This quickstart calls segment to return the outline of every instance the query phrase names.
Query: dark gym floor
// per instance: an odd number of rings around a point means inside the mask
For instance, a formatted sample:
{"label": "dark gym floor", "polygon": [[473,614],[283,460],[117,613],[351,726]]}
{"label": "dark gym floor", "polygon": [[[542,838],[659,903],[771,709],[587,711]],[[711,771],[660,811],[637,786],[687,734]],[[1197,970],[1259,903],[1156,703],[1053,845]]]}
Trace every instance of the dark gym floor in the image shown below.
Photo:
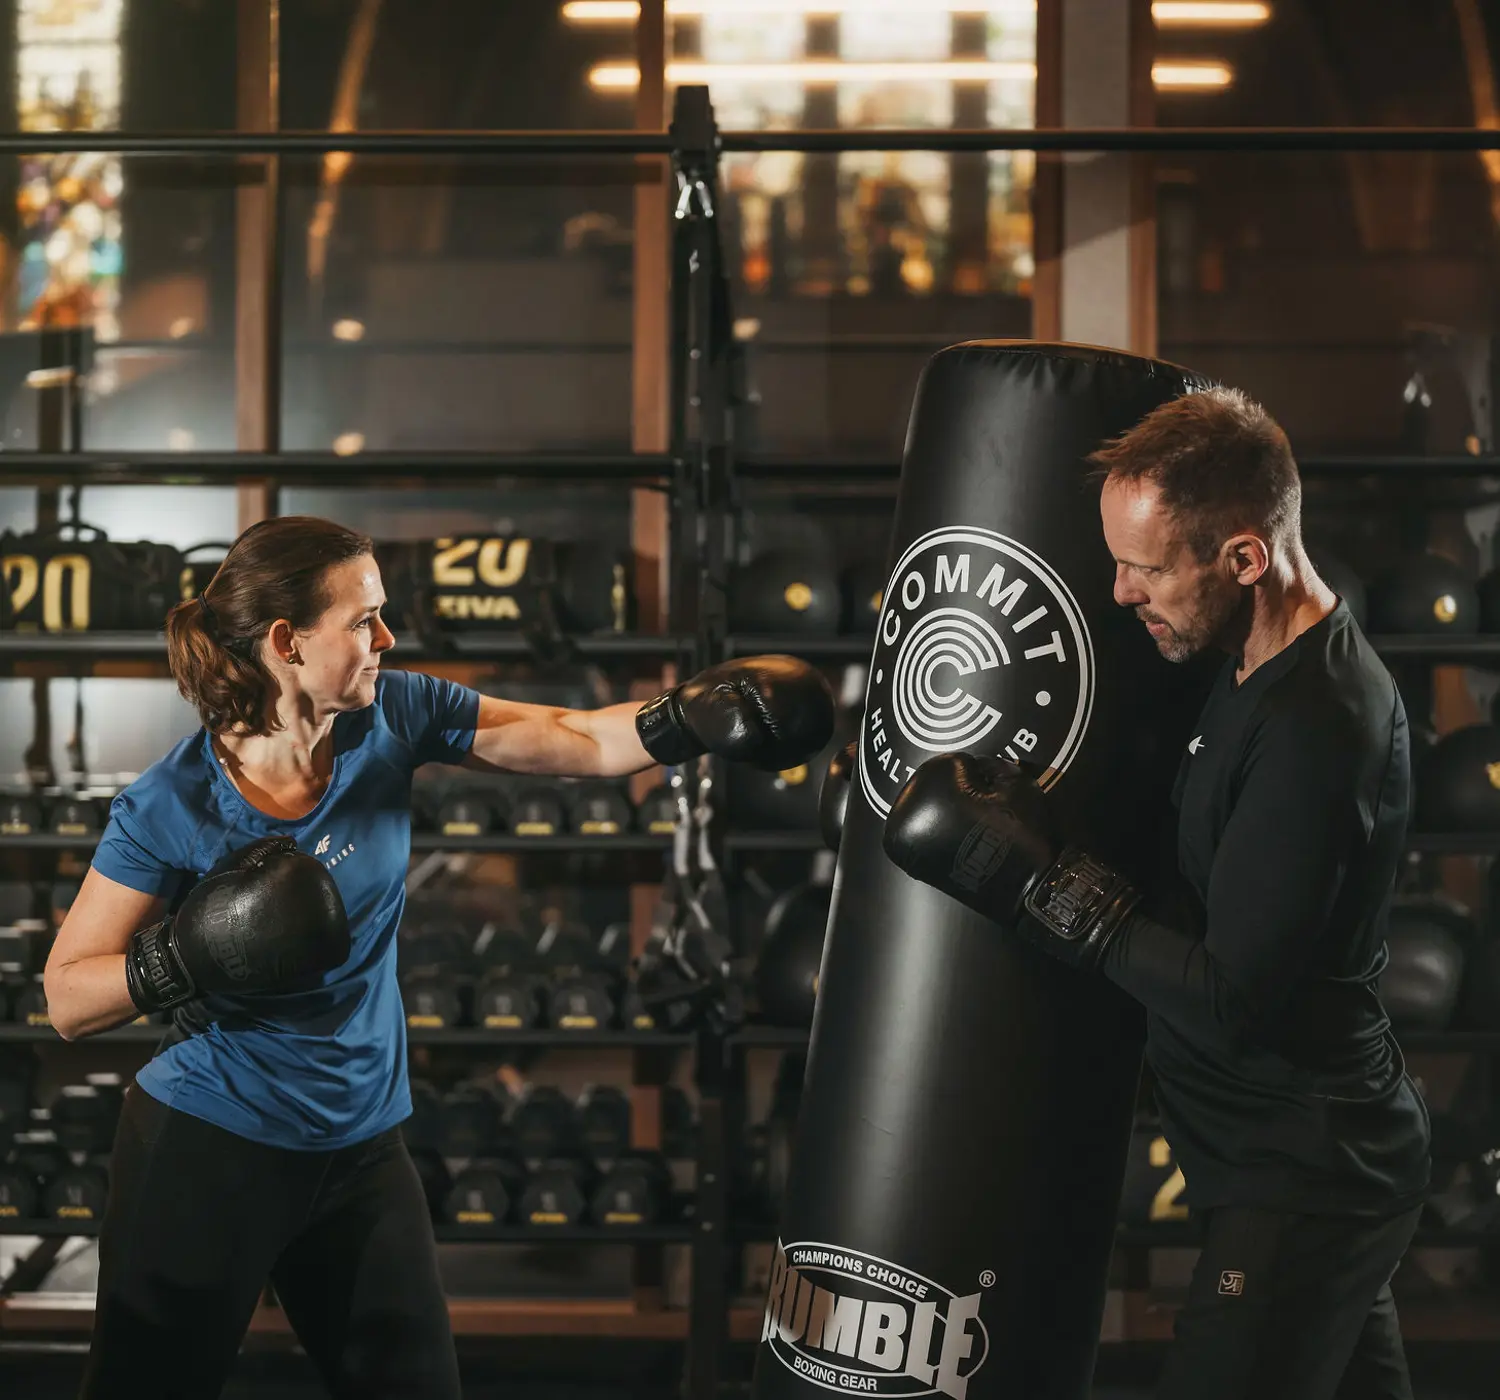
{"label": "dark gym floor", "polygon": [[[507,1344],[504,1348],[462,1349],[466,1400],[604,1400],[679,1400],[677,1380],[681,1349],[567,1339]],[[1500,1365],[1500,1341],[1490,1344],[1421,1345],[1411,1349],[1416,1400],[1494,1400]],[[76,1393],[82,1358],[75,1352],[15,1352],[0,1350],[0,1395],[7,1400],[70,1400]],[[323,1400],[326,1395],[299,1354],[250,1354],[242,1358],[238,1374],[224,1393],[224,1400]],[[1149,1347],[1135,1351],[1112,1347],[1101,1359],[1093,1400],[1148,1400],[1163,1350]],[[737,1386],[725,1388],[723,1400],[748,1400],[748,1388]]]}

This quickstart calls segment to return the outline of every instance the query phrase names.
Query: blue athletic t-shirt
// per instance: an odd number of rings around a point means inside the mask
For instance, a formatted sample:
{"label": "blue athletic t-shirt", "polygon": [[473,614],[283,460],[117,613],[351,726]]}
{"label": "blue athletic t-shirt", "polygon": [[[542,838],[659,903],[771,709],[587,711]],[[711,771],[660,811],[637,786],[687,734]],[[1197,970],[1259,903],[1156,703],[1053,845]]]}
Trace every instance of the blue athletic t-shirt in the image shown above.
{"label": "blue athletic t-shirt", "polygon": [[142,1089],[166,1104],[257,1142],[290,1149],[333,1150],[368,1139],[410,1116],[405,1023],[396,970],[396,932],[403,908],[409,853],[412,773],[423,762],[460,763],[472,745],[478,710],[478,692],[432,676],[395,670],[381,673],[371,707],[337,715],[333,724],[334,762],[329,787],[314,811],[295,821],[278,820],[252,807],[223,772],[204,729],[184,740],[116,797],[92,864],[102,875],[133,889],[174,899],[228,852],[267,835],[288,835],[330,870],[348,912],[352,946],[348,960],[313,988],[283,995],[209,996],[189,1005],[194,1033],[156,1055],[136,1076]]}

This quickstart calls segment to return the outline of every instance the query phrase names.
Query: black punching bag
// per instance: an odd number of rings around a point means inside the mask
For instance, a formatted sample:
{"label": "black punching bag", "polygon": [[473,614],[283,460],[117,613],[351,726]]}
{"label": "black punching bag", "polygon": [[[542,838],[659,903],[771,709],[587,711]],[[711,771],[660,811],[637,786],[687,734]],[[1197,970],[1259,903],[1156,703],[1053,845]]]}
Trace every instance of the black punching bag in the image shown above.
{"label": "black punching bag", "polygon": [[959,1400],[1084,1400],[1089,1390],[1139,1071],[1144,1018],[1112,984],[1068,970],[888,862],[880,846],[884,817],[907,775],[931,754],[955,750],[1012,754],[1040,765],[1057,806],[1097,853],[1150,886],[1173,834],[1169,792],[1210,672],[1161,660],[1143,624],[1112,601],[1113,570],[1085,457],[1155,407],[1204,383],[1178,367],[1109,350],[1028,342],[973,342],[941,351],[925,369],[911,417],[853,788],[843,830],[802,1105],[755,1374],[755,1400],[812,1399],[829,1390],[893,1397],[937,1395]]}

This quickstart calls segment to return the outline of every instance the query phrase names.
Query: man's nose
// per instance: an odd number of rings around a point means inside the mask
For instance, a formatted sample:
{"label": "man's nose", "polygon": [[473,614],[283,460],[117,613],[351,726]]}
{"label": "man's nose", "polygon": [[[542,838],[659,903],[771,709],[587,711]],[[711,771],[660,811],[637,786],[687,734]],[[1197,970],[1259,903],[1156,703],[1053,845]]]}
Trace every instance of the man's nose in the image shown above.
{"label": "man's nose", "polygon": [[1131,575],[1129,570],[1121,566],[1117,566],[1114,583],[1113,594],[1115,602],[1121,606],[1140,606],[1148,601],[1148,596]]}

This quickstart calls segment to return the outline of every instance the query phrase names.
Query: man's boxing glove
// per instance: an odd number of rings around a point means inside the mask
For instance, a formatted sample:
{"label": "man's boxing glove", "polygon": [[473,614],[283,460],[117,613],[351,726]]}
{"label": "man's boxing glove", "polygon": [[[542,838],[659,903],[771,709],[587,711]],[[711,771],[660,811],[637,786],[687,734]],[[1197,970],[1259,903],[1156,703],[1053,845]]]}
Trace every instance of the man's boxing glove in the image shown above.
{"label": "man's boxing glove", "polygon": [[834,733],[835,699],[827,680],[810,664],[790,656],[763,656],[718,663],[646,704],[636,714],[636,729],[646,753],[660,764],[678,765],[705,753],[779,772],[805,762],[825,747]]}
{"label": "man's boxing glove", "polygon": [[893,804],[884,829],[883,846],[888,857],[909,875],[936,888],[1021,935],[1069,965],[1091,969],[1098,964],[1113,937],[1139,902],[1139,894],[1122,875],[1077,848],[1061,844],[1046,795],[1019,766],[1003,758],[956,753],[937,756],[919,765]]}
{"label": "man's boxing glove", "polygon": [[342,965],[351,949],[346,912],[335,882],[320,861],[301,853],[289,837],[266,837],[225,856],[194,886],[174,915],[133,935],[126,954],[126,983],[133,1002],[142,1013],[166,1010],[202,994],[250,994],[292,990],[311,977]]}

